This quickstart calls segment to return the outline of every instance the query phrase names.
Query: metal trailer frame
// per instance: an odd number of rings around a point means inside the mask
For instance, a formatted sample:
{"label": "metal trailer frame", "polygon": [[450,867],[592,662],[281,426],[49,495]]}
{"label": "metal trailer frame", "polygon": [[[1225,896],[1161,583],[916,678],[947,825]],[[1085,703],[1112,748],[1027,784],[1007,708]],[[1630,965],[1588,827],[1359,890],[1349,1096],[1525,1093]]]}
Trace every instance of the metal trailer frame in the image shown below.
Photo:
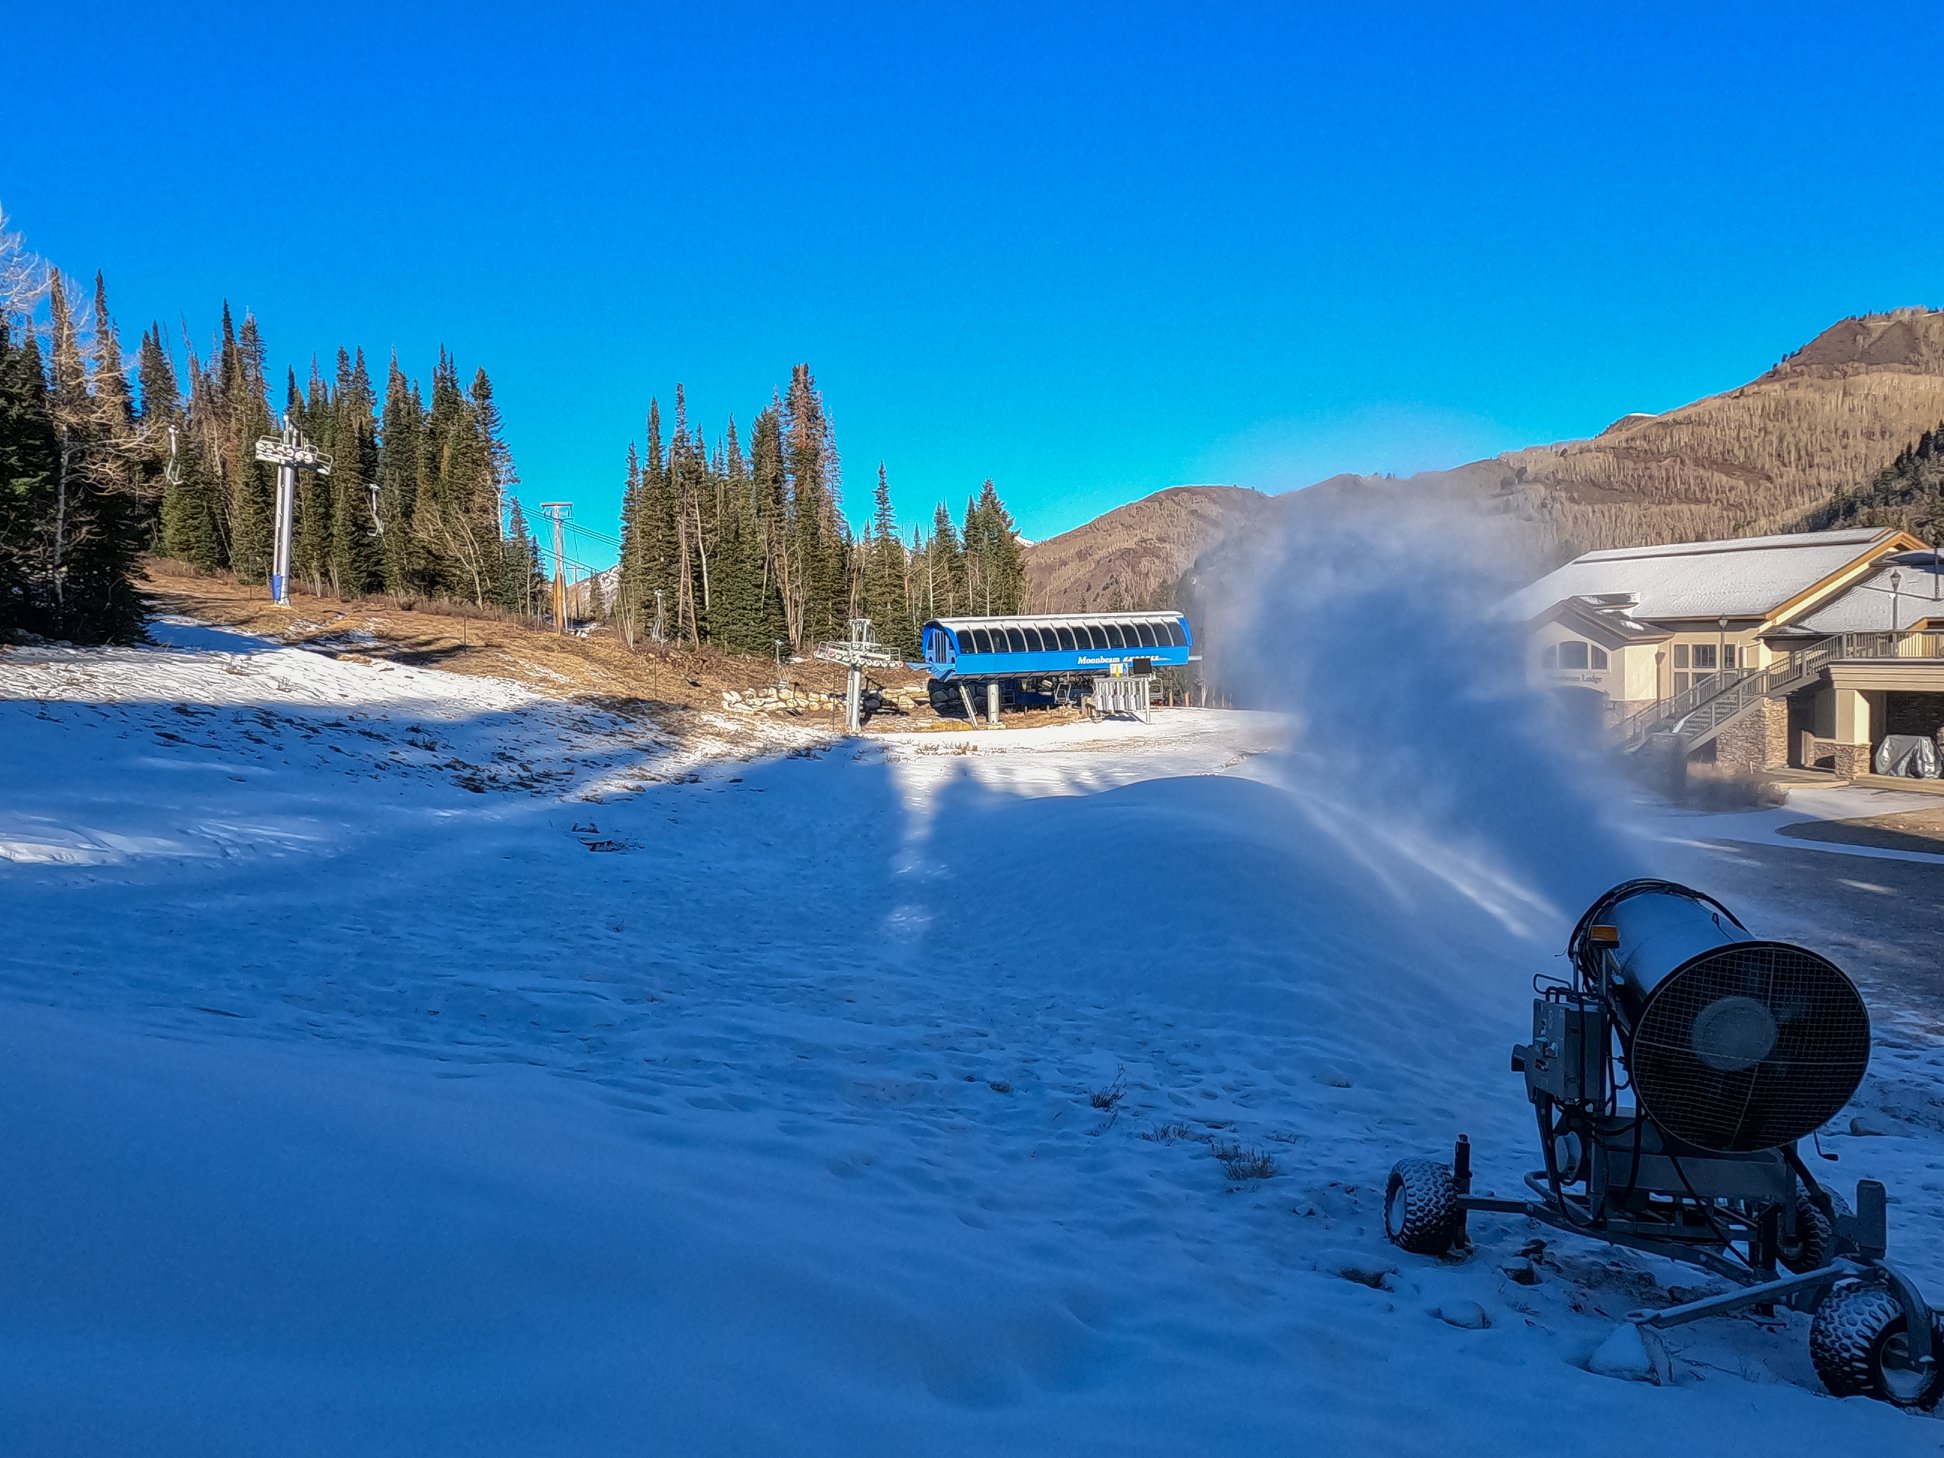
{"label": "metal trailer frame", "polygon": [[[1904,1308],[1906,1336],[1919,1367],[1934,1366],[1932,1310],[1912,1281],[1887,1261],[1886,1189],[1880,1181],[1860,1180],[1855,1214],[1835,1208],[1791,1147],[1786,1161],[1830,1216],[1838,1253],[1829,1263],[1805,1272],[1777,1274],[1773,1265],[1744,1265],[1721,1254],[1729,1246],[1706,1224],[1707,1236],[1666,1236],[1651,1234],[1636,1221],[1615,1221],[1603,1212],[1583,1205],[1548,1187],[1549,1170],[1530,1171],[1524,1181],[1539,1198],[1506,1197],[1472,1191],[1470,1138],[1461,1134],[1455,1143],[1451,1167],[1461,1217],[1476,1212],[1522,1216],[1563,1231],[1683,1262],[1739,1284],[1740,1289],[1661,1308],[1627,1313],[1627,1322],[1662,1330],[1706,1318],[1746,1310],[1771,1311],[1776,1305],[1812,1312],[1832,1287],[1845,1280],[1873,1281],[1888,1287]],[[1747,1225],[1722,1207],[1711,1208],[1710,1219]],[[1755,1240],[1763,1240],[1761,1231],[1747,1231]]]}

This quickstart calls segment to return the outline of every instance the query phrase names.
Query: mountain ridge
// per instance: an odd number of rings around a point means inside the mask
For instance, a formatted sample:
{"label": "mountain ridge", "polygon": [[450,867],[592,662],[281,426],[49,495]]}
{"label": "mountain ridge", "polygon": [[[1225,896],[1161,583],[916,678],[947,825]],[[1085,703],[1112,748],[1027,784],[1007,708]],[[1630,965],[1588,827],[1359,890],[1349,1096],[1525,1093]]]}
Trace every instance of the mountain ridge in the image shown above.
{"label": "mountain ridge", "polygon": [[[1274,497],[1245,488],[1178,487],[1131,502],[1025,552],[1034,603],[1045,609],[1103,608],[1137,582],[1148,600],[1171,592],[1188,565],[1267,511],[1281,517],[1363,504],[1389,509],[1455,502],[1497,519],[1511,548],[1538,569],[1590,549],[1789,531],[1840,495],[1871,481],[1944,418],[1944,310],[1915,306],[1839,319],[1752,380],[1665,412],[1623,414],[1594,436],[1529,447],[1406,477],[1341,474]],[[1231,490],[1256,499],[1251,511],[1206,507],[1193,513],[1148,507],[1173,493]]]}

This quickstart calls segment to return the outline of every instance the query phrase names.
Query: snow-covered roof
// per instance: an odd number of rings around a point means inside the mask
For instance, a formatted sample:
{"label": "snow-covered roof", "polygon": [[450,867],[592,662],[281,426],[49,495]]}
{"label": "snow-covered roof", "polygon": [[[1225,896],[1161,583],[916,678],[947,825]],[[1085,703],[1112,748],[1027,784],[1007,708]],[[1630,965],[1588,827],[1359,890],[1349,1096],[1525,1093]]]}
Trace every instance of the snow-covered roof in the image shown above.
{"label": "snow-covered roof", "polygon": [[[1944,572],[1935,553],[1902,553],[1885,560],[1882,566],[1800,621],[1799,627],[1817,634],[1852,632],[1883,632],[1907,629],[1928,618],[1944,617]],[[1891,580],[1893,572],[1901,575],[1894,585]]]}
{"label": "snow-covered roof", "polygon": [[1537,615],[1533,623],[1556,621],[1585,636],[1594,638],[1608,648],[1623,647],[1630,643],[1663,641],[1672,636],[1668,631],[1640,621],[1632,615],[1633,603],[1628,595],[1601,595],[1563,599]]}
{"label": "snow-covered roof", "polygon": [[1530,621],[1564,599],[1626,593],[1636,599],[1630,615],[1645,621],[1763,616],[1875,551],[1900,534],[1889,528],[1858,529],[1600,551],[1584,554],[1513,595],[1510,605],[1516,615]]}

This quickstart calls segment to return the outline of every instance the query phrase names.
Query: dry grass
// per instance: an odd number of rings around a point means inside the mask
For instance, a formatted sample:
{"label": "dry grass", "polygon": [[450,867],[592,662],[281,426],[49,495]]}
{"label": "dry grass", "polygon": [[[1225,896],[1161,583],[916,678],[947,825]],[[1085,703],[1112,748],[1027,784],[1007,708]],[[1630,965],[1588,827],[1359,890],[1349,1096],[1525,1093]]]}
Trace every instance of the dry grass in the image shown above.
{"label": "dry grass", "polygon": [[1689,765],[1681,795],[1684,803],[1694,808],[1712,811],[1728,811],[1776,807],[1787,803],[1788,788],[1776,780],[1761,774],[1702,763]]}
{"label": "dry grass", "polygon": [[[425,603],[381,597],[346,600],[294,591],[289,608],[269,603],[263,586],[241,584],[232,577],[201,574],[169,561],[151,560],[142,587],[157,610],[323,650],[350,661],[382,661],[515,681],[545,695],[598,702],[618,712],[653,710],[665,720],[670,710],[720,709],[723,690],[748,690],[775,680],[774,662],[705,650],[629,648],[605,631],[581,639],[467,604]],[[822,690],[837,686],[842,670],[815,662],[788,665],[791,678]]]}
{"label": "dry grass", "polygon": [[1228,1178],[1237,1181],[1268,1179],[1276,1174],[1274,1157],[1266,1151],[1250,1148],[1234,1143],[1218,1143],[1211,1145],[1211,1153],[1221,1164]]}

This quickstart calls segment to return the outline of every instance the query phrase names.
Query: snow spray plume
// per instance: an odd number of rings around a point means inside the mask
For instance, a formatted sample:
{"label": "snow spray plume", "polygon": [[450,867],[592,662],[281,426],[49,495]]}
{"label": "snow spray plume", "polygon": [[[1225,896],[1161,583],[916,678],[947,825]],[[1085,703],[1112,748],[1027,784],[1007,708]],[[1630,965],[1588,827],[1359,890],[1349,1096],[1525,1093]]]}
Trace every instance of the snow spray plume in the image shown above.
{"label": "snow spray plume", "polygon": [[1489,914],[1516,936],[1563,940],[1565,925],[1604,888],[1639,871],[1622,847],[1615,810],[1628,799],[1609,770],[1574,740],[1551,698],[1526,686],[1524,626],[1498,609],[1507,591],[1521,582],[1484,522],[1422,503],[1409,521],[1351,504],[1312,511],[1307,502],[1299,520],[1265,534],[1226,559],[1197,564],[1213,670],[1237,704],[1283,711],[1295,726],[1279,777],[1314,833],[1338,841],[1347,860],[1403,905],[1422,906],[1424,889],[1442,884]]}

